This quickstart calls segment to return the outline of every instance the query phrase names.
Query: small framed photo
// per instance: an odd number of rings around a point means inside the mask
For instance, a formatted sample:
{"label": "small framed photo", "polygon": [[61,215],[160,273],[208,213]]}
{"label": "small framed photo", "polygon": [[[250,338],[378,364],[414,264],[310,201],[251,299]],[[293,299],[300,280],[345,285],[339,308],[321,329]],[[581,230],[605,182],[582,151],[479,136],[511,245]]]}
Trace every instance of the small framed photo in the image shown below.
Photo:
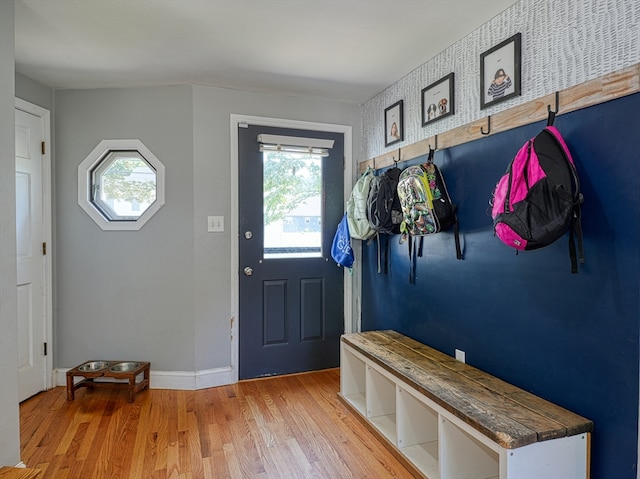
{"label": "small framed photo", "polygon": [[385,146],[388,146],[403,140],[404,127],[403,122],[403,100],[400,101],[385,109]]}
{"label": "small framed photo", "polygon": [[480,61],[480,87],[481,109],[483,109],[521,94],[521,34],[518,33],[481,54]]}
{"label": "small framed photo", "polygon": [[453,72],[428,86],[422,90],[422,126],[426,126],[427,124],[438,120],[450,115],[453,115],[455,111],[454,106],[454,74]]}

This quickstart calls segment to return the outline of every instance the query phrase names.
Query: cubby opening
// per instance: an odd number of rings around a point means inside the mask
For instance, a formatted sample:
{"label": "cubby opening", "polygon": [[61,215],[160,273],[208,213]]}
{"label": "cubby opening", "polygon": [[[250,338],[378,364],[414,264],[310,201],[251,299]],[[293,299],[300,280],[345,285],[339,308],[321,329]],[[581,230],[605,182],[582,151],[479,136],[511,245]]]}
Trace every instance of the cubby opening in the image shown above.
{"label": "cubby opening", "polygon": [[431,479],[440,479],[439,462],[438,419],[438,413],[416,397],[408,390],[399,387],[397,398],[397,414],[398,448],[405,456]]}
{"label": "cubby opening", "polygon": [[392,444],[396,444],[397,435],[396,428],[396,384],[380,372],[370,366],[367,366],[367,392],[366,396],[367,412],[366,416],[369,420]]}
{"label": "cubby opening", "polygon": [[355,409],[363,415],[366,415],[366,375],[365,362],[343,347],[341,353],[341,394]]}
{"label": "cubby opening", "polygon": [[499,479],[500,465],[500,455],[498,446],[490,447],[488,442],[484,442],[466,432],[450,421],[443,417],[440,422],[441,466],[442,477],[474,479]]}

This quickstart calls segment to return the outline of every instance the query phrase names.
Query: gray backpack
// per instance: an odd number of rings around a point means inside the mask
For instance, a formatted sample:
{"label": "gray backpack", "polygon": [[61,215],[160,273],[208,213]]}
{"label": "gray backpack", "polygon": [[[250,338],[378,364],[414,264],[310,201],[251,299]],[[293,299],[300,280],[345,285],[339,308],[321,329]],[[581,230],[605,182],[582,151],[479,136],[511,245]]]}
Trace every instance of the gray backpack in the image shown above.
{"label": "gray backpack", "polygon": [[375,231],[371,226],[367,217],[367,201],[370,189],[371,181],[374,176],[372,167],[368,167],[362,176],[358,179],[353,188],[347,203],[347,216],[349,231],[352,239],[367,240],[375,235]]}

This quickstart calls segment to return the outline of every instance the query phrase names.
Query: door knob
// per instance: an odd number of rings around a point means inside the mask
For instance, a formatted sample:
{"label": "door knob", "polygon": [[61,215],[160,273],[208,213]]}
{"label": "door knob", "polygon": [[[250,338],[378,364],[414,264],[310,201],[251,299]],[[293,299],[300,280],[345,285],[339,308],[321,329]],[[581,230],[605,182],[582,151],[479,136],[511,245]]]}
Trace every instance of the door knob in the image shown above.
{"label": "door knob", "polygon": [[245,276],[252,276],[253,272],[253,270],[252,268],[247,266],[247,267],[244,268],[244,272]]}
{"label": "door knob", "polygon": [[248,240],[252,238],[252,232],[250,231],[246,231],[244,234],[245,238]]}

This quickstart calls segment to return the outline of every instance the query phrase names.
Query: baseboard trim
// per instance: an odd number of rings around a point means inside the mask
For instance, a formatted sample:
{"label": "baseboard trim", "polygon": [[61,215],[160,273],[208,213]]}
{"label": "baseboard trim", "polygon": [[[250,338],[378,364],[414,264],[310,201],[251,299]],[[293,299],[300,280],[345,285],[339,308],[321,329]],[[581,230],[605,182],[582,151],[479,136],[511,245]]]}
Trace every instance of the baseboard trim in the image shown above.
{"label": "baseboard trim", "polygon": [[[166,371],[150,370],[150,388],[155,389],[196,390],[231,384],[235,381],[232,367],[224,367],[193,372],[183,371]],[[54,386],[66,386],[66,373],[70,368],[59,368],[54,370]]]}

